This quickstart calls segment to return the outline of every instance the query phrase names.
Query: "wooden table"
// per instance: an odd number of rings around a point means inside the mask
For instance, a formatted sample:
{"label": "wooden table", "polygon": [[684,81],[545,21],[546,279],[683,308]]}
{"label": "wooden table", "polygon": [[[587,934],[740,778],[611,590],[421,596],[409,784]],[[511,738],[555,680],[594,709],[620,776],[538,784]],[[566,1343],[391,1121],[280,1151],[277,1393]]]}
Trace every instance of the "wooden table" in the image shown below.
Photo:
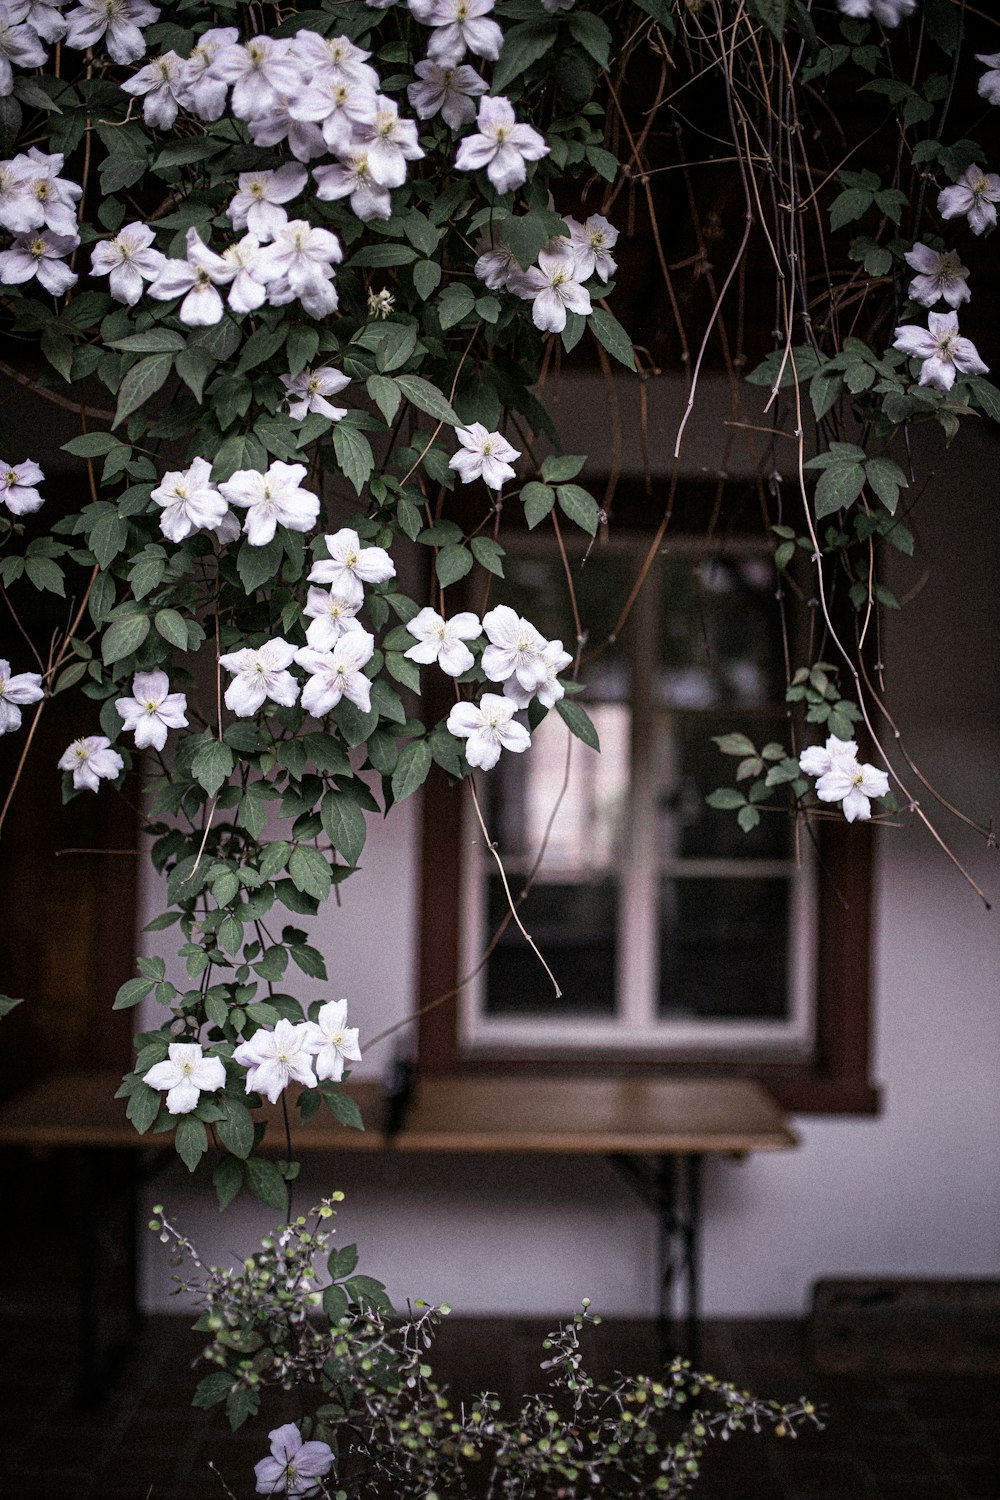
{"label": "wooden table", "polygon": [[[390,1099],[377,1083],[348,1083],[366,1125],[364,1133],[342,1126],[324,1109],[305,1125],[293,1121],[291,1132],[294,1153],[391,1151],[438,1154],[561,1154],[602,1156],[611,1161],[655,1214],[658,1228],[659,1316],[663,1340],[680,1291],[687,1355],[698,1358],[701,1165],[706,1156],[742,1157],[751,1152],[787,1149],[798,1143],[781,1110],[760,1085],[744,1079],[591,1078],[464,1075],[428,1077]],[[91,1172],[96,1152],[151,1153],[161,1163],[170,1133],[138,1135],[125,1116],[125,1101],[113,1097],[121,1078],[116,1073],[47,1079],[0,1106],[0,1145],[42,1150],[68,1147],[79,1153],[82,1171]],[[94,1330],[84,1287],[81,1316],[82,1368],[93,1381]],[[284,1150],[284,1128],[279,1107],[264,1107],[271,1126],[264,1144],[272,1150]]]}

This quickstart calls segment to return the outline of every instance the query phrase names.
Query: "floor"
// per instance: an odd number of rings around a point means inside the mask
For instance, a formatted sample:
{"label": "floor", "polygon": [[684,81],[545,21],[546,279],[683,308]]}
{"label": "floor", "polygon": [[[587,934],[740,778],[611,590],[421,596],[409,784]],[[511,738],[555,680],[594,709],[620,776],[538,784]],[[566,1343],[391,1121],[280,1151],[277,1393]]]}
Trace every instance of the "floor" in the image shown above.
{"label": "floor", "polygon": [[[726,1321],[705,1324],[701,1366],[759,1394],[787,1400],[805,1394],[826,1408],[826,1427],[793,1440],[738,1438],[710,1449],[695,1500],[1000,1500],[1000,1376],[821,1377],[808,1363],[806,1325],[797,1321]],[[279,1412],[232,1435],[219,1412],[205,1414],[190,1407],[200,1340],[184,1319],[157,1317],[147,1321],[102,1405],[83,1411],[74,1401],[72,1324],[51,1317],[51,1308],[40,1304],[8,1307],[0,1329],[0,1496],[42,1500],[240,1500],[253,1494],[252,1464],[266,1452],[264,1433],[287,1415]],[[506,1399],[537,1385],[543,1323],[532,1320],[453,1319],[446,1324],[432,1360],[436,1373],[457,1390],[495,1389]],[[606,1323],[596,1334],[591,1368],[603,1377],[614,1369],[651,1370],[655,1363],[655,1332],[649,1323]]]}

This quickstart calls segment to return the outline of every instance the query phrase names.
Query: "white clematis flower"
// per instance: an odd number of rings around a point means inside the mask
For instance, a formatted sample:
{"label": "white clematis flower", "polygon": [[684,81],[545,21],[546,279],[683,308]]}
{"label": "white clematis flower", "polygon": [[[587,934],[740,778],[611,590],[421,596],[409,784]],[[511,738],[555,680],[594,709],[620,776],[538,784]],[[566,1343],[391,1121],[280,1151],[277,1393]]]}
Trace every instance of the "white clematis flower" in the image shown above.
{"label": "white clematis flower", "polygon": [[61,40],[65,36],[66,22],[59,9],[66,0],[20,0],[16,7],[19,19],[23,20],[41,39],[50,43]]}
{"label": "white clematis flower", "polygon": [[520,710],[527,708],[534,695],[544,707],[551,708],[566,695],[564,687],[557,675],[573,662],[572,655],[564,650],[561,640],[556,639],[547,643],[541,653],[540,660],[546,671],[532,693],[524,689],[515,675],[510,676],[504,683],[504,695],[510,698]]}
{"label": "white clematis flower", "polygon": [[860,764],[854,757],[836,756],[833,760],[830,769],[819,777],[816,784],[816,793],[820,800],[826,802],[841,801],[844,815],[848,822],[869,820],[871,816],[870,798],[886,796],[889,791],[889,781],[886,773],[869,764]]}
{"label": "white clematis flower", "polygon": [[256,1493],[269,1496],[285,1493],[290,1497],[310,1496],[318,1493],[320,1486],[315,1482],[329,1473],[334,1461],[333,1452],[327,1443],[317,1440],[303,1442],[299,1429],[295,1424],[289,1423],[269,1432],[271,1455],[257,1462],[255,1466]]}
{"label": "white clematis flower", "polygon": [[485,693],[478,705],[463,702],[455,705],[450,711],[446,726],[451,735],[466,740],[465,752],[469,765],[486,770],[495,766],[503,748],[519,754],[530,747],[530,736],[526,728],[512,720],[517,708],[511,699],[497,694]]}
{"label": "white clematis flower", "polygon": [[376,184],[384,188],[400,187],[406,180],[408,161],[421,159],[425,154],[418,143],[416,122],[399,118],[396,101],[378,94],[375,99],[376,113],[372,123],[359,126],[356,137],[356,146],[365,153],[369,173]]}
{"label": "white clematis flower", "polygon": [[488,432],[483,424],[473,423],[467,427],[455,428],[455,435],[462,446],[449,460],[449,467],[457,472],[464,483],[470,483],[481,477],[488,487],[499,491],[505,482],[515,477],[515,471],[510,462],[521,456],[520,451],[514,449],[499,432]]}
{"label": "white clematis flower", "polygon": [[304,613],[311,621],[305,633],[308,645],[319,651],[329,651],[344,634],[363,630],[361,623],[355,618],[364,600],[353,595],[348,596],[333,589],[328,591],[315,587],[309,587]]}
{"label": "white clematis flower", "polygon": [[124,761],[120,754],[111,749],[109,739],[103,736],[87,736],[75,740],[67,749],[58,762],[59,769],[72,773],[73,788],[98,792],[100,779],[115,779],[124,770]]}
{"label": "white clematis flower", "polygon": [[12,675],[9,661],[0,659],[0,735],[15,731],[20,728],[22,720],[21,707],[41,700],[44,696],[41,674],[31,672]]}
{"label": "white clematis flower", "polygon": [[174,51],[168,51],[147,64],[121,86],[124,91],[143,100],[143,119],[146,124],[160,130],[167,130],[174,126],[185,91],[184,62]]}
{"label": "white clematis flower", "polygon": [[257,36],[240,43],[232,43],[218,48],[207,70],[207,76],[233,86],[230,107],[236,118],[249,120],[269,114],[280,102],[282,96],[293,95],[302,85],[301,67],[290,52],[290,43],[285,39]]}
{"label": "white clematis flower", "polygon": [[199,528],[214,529],[222,523],[227,513],[227,504],[210,480],[211,466],[204,458],[196,457],[187,470],[166,472],[158,486],[151,491],[151,499],[163,508],[160,518],[160,530],[170,541],[180,542]]}
{"label": "white clematis flower", "polygon": [[282,227],[271,243],[263,247],[258,258],[256,274],[267,286],[269,301],[274,305],[281,305],[297,297],[305,308],[316,316],[335,310],[337,305],[336,292],[331,284],[334,276],[333,266],[344,258],[339,238],[330,231],[312,225],[304,220],[293,220]]}
{"label": "white clematis flower", "polygon": [[938,197],[938,210],[946,220],[965,215],[974,233],[978,235],[995,226],[997,221],[996,203],[1000,201],[1000,174],[987,173],[974,163],[963,172],[954,184],[942,190]]}
{"label": "white clematis flower", "polygon": [[922,361],[918,384],[949,392],[954,385],[957,372],[974,375],[983,375],[989,372],[971,341],[958,334],[958,313],[943,314],[930,312],[928,316],[929,328],[925,330],[917,325],[907,325],[896,328],[893,347]]}
{"label": "white clematis flower", "polygon": [[444,67],[455,67],[467,51],[495,62],[499,57],[503,42],[503,34],[498,24],[486,18],[493,9],[494,0],[435,0],[428,13],[428,24],[433,28],[427,43],[428,58]]}
{"label": "white clematis flower", "polygon": [[406,629],[416,639],[417,644],[405,651],[404,656],[421,664],[436,662],[447,675],[457,678],[474,664],[474,657],[464,642],[478,637],[483,630],[478,616],[471,612],[460,612],[447,620],[427,605],[406,625]]}
{"label": "white clematis flower", "polygon": [[274,1104],[285,1088],[293,1081],[315,1088],[317,1081],[312,1063],[314,1027],[308,1022],[295,1024],[282,1017],[273,1029],[261,1027],[252,1038],[237,1045],[233,1054],[234,1060],[248,1069],[245,1085],[246,1093],[261,1092]]}
{"label": "white clematis flower", "polygon": [[299,684],[287,669],[295,658],[295,647],[280,637],[271,640],[256,648],[247,648],[220,656],[220,665],[235,676],[225,694],[225,704],[239,717],[252,717],[268,699],[282,706],[293,706],[298,697]]}
{"label": "white clematis flower", "polygon": [[306,646],[295,653],[295,661],[309,673],[309,680],[302,689],[301,705],[315,718],[324,718],[344,697],[365,714],[371,711],[371,683],[361,670],[371,659],[374,652],[374,637],[362,629],[343,633],[329,652]]}
{"label": "white clematis flower", "polygon": [[319,517],[320,503],[316,495],[299,487],[307,472],[306,465],[274,461],[264,475],[254,470],[240,470],[219,486],[220,493],[229,504],[247,510],[243,528],[251,545],[264,547],[274,538],[278,523],[294,531],[305,532],[311,530]]}
{"label": "white clematis flower", "polygon": [[36,486],[46,478],[37,463],[27,460],[17,465],[10,465],[0,461],[0,504],[6,505],[13,515],[31,514],[39,509],[44,502]]}
{"label": "white clematis flower", "polygon": [[358,1043],[359,1029],[346,1026],[348,1002],[343,998],[338,1001],[329,1001],[320,1008],[314,1025],[315,1069],[318,1080],[330,1080],[338,1083],[343,1076],[345,1061],[361,1061],[361,1052]]}
{"label": "white clematis flower", "polygon": [[433,118],[438,112],[451,129],[458,130],[475,120],[476,106],[473,99],[488,92],[488,84],[467,64],[452,68],[429,59],[416,63],[415,70],[418,81],[407,85],[407,95],[411,106],[421,120]]}
{"label": "white clematis flower", "polygon": [[977,86],[977,93],[989,102],[995,105],[1000,104],[1000,52],[992,54],[976,54],[977,60],[987,65],[987,70],[981,76]]}
{"label": "white clematis flower", "polygon": [[169,729],[186,727],[188,723],[186,715],[187,702],[185,693],[170,693],[167,674],[160,669],[149,672],[135,674],[132,684],[133,697],[124,697],[116,700],[116,709],[123,721],[123,730],[134,733],[136,749],[154,748],[159,751],[164,750]]}
{"label": "white clematis flower", "polygon": [[848,17],[858,19],[873,19],[889,29],[898,26],[903,19],[912,14],[916,7],[916,0],[837,0],[840,12]]}
{"label": "white clematis flower", "polygon": [[839,760],[849,761],[857,759],[858,748],[857,743],[852,740],[844,740],[832,735],[827,739],[825,747],[810,746],[803,750],[799,758],[799,766],[804,774],[820,776],[829,772]]}
{"label": "white clematis flower", "polygon": [[492,290],[511,288],[512,280],[524,274],[511,248],[492,226],[489,235],[482,235],[476,247],[475,275]]}
{"label": "white clematis flower", "polygon": [[508,606],[502,605],[494,608],[483,617],[483,628],[490,642],[483,653],[482,667],[489,681],[504,682],[514,675],[521,690],[532,696],[548,676],[548,669],[542,655],[549,643],[531,623]]}
{"label": "white clematis flower", "polygon": [[219,1057],[204,1057],[201,1045],[196,1043],[173,1042],[168,1045],[168,1058],[156,1064],[143,1075],[143,1082],[153,1088],[168,1091],[165,1103],[169,1113],[176,1115],[189,1113],[196,1108],[201,1092],[214,1092],[226,1085],[225,1066]]}
{"label": "white clematis flower", "polygon": [[307,369],[293,377],[289,375],[279,377],[285,389],[289,415],[295,420],[302,421],[309,413],[319,413],[334,423],[347,415],[347,409],[334,406],[327,398],[338,393],[351,383],[349,377],[331,367],[321,367],[314,370]]}
{"label": "white clematis flower", "polygon": [[238,192],[231,200],[226,212],[236,230],[248,229],[259,241],[273,240],[288,221],[288,216],[283,206],[301,193],[308,179],[308,172],[302,165],[288,164],[275,170],[241,173],[238,178]]}
{"label": "white clematis flower", "polygon": [[329,558],[318,560],[313,566],[308,576],[309,583],[329,584],[349,598],[363,599],[363,585],[383,582],[395,576],[395,566],[387,551],[378,547],[362,547],[357,531],[346,527],[324,538]]}
{"label": "white clematis flower", "polygon": [[135,62],[146,53],[146,45],[141,28],[150,25],[158,19],[161,10],[143,0],[80,0],[79,4],[66,15],[66,44],[77,51],[91,48],[103,38],[108,53],[114,62],[121,64]]}
{"label": "white clematis flower", "polygon": [[154,247],[155,234],[152,228],[141,223],[134,223],[124,227],[112,238],[97,245],[92,252],[91,266],[92,274],[109,277],[109,288],[113,298],[133,307],[143,294],[144,282],[155,280],[167,262],[167,258]]}
{"label": "white clematis flower", "polygon": [[955,251],[935,251],[920,242],[903,256],[909,266],[919,273],[910,283],[907,295],[928,309],[942,298],[953,308],[970,299],[971,294],[966,278],[969,274],[968,268],[963,265]]}
{"label": "white clematis flower", "polygon": [[8,285],[23,284],[35,276],[43,288],[54,296],[60,296],[77,282],[78,277],[64,262],[63,258],[71,253],[80,242],[77,236],[55,234],[48,230],[39,230],[34,233],[17,237],[10,248],[0,253],[0,284]]}
{"label": "white clematis flower", "polygon": [[341,163],[314,168],[313,175],[317,184],[317,198],[323,201],[335,201],[349,196],[351,211],[364,222],[391,218],[392,212],[390,190],[376,181],[369,165],[367,152],[360,148],[349,153]]}
{"label": "white clematis flower", "polygon": [[532,322],[541,331],[562,332],[566,325],[568,310],[584,316],[591,314],[592,306],[590,295],[581,283],[581,268],[575,257],[566,250],[553,251],[539,252],[537,266],[532,266],[524,273],[510,278],[510,289],[525,300],[532,300]]}
{"label": "white clematis flower", "polygon": [[455,164],[457,169],[463,171],[477,171],[485,168],[488,178],[498,193],[505,193],[523,185],[527,176],[527,162],[539,160],[550,152],[542,136],[528,125],[518,123],[509,100],[502,96],[481,99],[477,115],[478,133],[460,142]]}
{"label": "white clematis flower", "polygon": [[10,95],[14,86],[13,64],[20,68],[33,68],[44,66],[47,60],[46,49],[42,46],[38,36],[31,28],[23,24],[14,24],[0,12],[0,97]]}
{"label": "white clematis flower", "polygon": [[32,146],[26,153],[19,154],[4,165],[12,180],[5,182],[2,222],[13,234],[28,234],[43,227],[78,244],[77,204],[82,194],[82,186],[58,175],[64,164],[63,153],[45,153]]}
{"label": "white clematis flower", "polygon": [[577,263],[579,280],[585,281],[595,273],[605,284],[617,270],[617,264],[609,252],[617,242],[620,232],[603,216],[594,213],[581,225],[577,220],[567,217],[565,222],[570,231],[570,250]]}
{"label": "white clematis flower", "polygon": [[341,75],[330,70],[312,78],[309,84],[288,102],[289,116],[297,122],[312,124],[320,131],[322,140],[328,150],[338,155],[347,154],[354,148],[363,127],[374,125],[378,111],[376,99],[377,78],[374,85]]}
{"label": "white clematis flower", "polygon": [[232,265],[205,245],[194,226],[188,229],[186,237],[186,259],[165,259],[158,274],[149,287],[149,295],[158,300],[183,299],[176,313],[182,322],[191,327],[211,326],[221,321],[224,313],[223,301],[217,289],[218,285],[228,285],[237,273]]}
{"label": "white clematis flower", "polygon": [[222,252],[221,258],[232,271],[232,280],[227,297],[228,306],[235,312],[244,313],[253,311],[263,305],[268,295],[267,287],[257,277],[261,251],[260,243],[254,235],[246,235],[241,240],[230,245]]}
{"label": "white clematis flower", "polygon": [[228,84],[210,73],[211,64],[220,49],[235,44],[240,36],[237,27],[210,28],[202,34],[184,64],[181,90],[178,97],[183,107],[203,121],[210,122],[220,119],[225,109],[228,92]]}

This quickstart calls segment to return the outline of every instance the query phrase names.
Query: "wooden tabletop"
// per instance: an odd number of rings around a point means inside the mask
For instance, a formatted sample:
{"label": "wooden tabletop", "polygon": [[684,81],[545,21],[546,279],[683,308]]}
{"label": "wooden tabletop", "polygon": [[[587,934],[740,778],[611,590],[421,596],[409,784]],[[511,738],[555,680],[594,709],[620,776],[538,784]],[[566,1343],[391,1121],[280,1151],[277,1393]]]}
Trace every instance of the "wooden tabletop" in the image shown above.
{"label": "wooden tabletop", "polygon": [[407,1151],[579,1153],[593,1155],[735,1153],[786,1148],[798,1144],[780,1108],[760,1085],[746,1080],[623,1078],[617,1079],[466,1076],[418,1079],[415,1099],[407,1114],[405,1128],[393,1141],[398,1149]]}
{"label": "wooden tabletop", "polygon": [[[592,1079],[467,1076],[420,1079],[402,1129],[389,1140],[384,1131],[385,1103],[378,1083],[349,1083],[346,1090],[359,1106],[366,1127],[363,1133],[339,1124],[324,1107],[306,1124],[292,1123],[292,1141],[295,1152],[396,1150],[463,1153],[568,1153],[598,1155],[738,1154],[791,1147],[798,1143],[781,1110],[761,1086],[746,1080]],[[141,1149],[169,1144],[169,1133],[138,1135],[125,1115],[125,1101],[114,1097],[121,1075],[106,1073],[50,1077],[0,1105],[0,1146]],[[285,1137],[280,1107],[267,1105],[261,1115],[269,1121],[267,1144],[276,1149]]]}

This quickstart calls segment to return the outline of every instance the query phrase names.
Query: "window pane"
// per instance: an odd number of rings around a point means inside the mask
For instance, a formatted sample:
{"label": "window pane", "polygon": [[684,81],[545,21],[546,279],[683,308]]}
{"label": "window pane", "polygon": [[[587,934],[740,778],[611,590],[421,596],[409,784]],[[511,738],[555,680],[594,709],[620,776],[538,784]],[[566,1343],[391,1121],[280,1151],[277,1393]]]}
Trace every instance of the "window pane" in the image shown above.
{"label": "window pane", "polygon": [[745,834],[739,827],[734,812],[710,809],[705,798],[715,787],[732,785],[737,761],[721,754],[711,737],[731,731],[736,723],[754,738],[758,750],[770,739],[782,739],[786,725],[781,717],[748,713],[744,710],[726,710],[721,713],[675,713],[658,715],[656,738],[657,770],[660,800],[658,810],[660,860],[681,858],[788,859],[792,852],[792,825],[787,815],[763,812],[758,827]]}
{"label": "window pane", "polygon": [[[564,994],[556,997],[552,984],[515,924],[511,921],[489,961],[485,1011],[490,1016],[530,1015],[534,1018],[589,1015],[610,1016],[614,1011],[614,989],[616,958],[617,882],[609,877],[586,883],[536,882],[518,914],[546,958]],[[488,878],[488,919],[490,935],[497,929],[510,909],[498,874]],[[516,898],[517,885],[511,884]]]}
{"label": "window pane", "polygon": [[788,989],[789,885],[788,879],[690,879],[663,879],[660,884],[660,976],[659,1015],[669,1019],[787,1019],[790,1015]]}
{"label": "window pane", "polygon": [[664,557],[661,576],[660,665],[656,683],[656,698],[679,709],[708,709],[726,704],[733,711],[755,705],[780,705],[784,698],[785,677],[782,645],[775,603],[777,578],[767,557],[751,553],[743,556],[690,557],[682,554]]}

